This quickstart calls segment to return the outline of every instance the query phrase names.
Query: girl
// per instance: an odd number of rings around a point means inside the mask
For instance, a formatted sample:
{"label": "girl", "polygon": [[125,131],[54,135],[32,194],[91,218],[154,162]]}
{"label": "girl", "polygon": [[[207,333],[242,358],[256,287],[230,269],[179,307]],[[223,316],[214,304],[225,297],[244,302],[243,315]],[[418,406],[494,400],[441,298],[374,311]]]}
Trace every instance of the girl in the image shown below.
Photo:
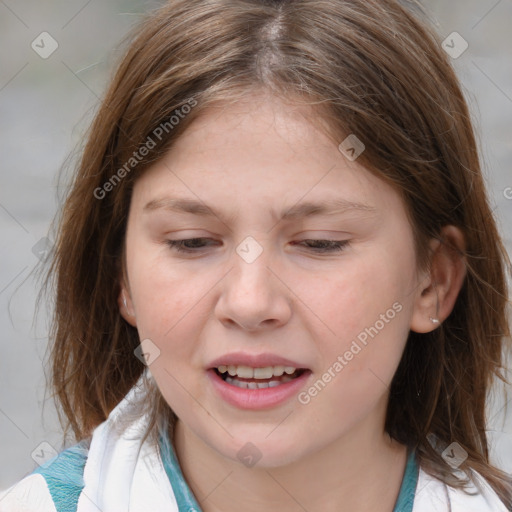
{"label": "girl", "polygon": [[56,297],[52,352],[53,386],[77,442],[2,494],[0,510],[91,511],[243,511],[504,512],[512,509],[511,479],[489,463],[484,411],[492,376],[501,376],[502,350],[508,335],[505,268],[507,260],[487,199],[469,113],[458,82],[436,35],[397,0],[237,0],[172,0],[142,22],[118,69],[93,124],[60,220],[56,249],[49,276],[54,278]]}

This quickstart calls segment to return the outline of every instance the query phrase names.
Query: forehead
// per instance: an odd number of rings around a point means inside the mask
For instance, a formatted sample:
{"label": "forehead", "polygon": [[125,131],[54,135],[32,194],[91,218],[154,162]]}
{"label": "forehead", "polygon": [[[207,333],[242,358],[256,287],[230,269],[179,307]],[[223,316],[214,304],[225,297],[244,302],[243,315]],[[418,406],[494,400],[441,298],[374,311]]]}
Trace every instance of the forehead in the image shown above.
{"label": "forehead", "polygon": [[384,205],[387,193],[395,193],[387,185],[355,161],[350,161],[340,151],[336,142],[320,128],[317,121],[311,123],[311,117],[315,111],[312,107],[284,103],[274,98],[269,101],[257,96],[236,104],[221,104],[203,111],[185,130],[162,159],[151,166],[136,182],[133,199],[143,196],[139,207],[147,211],[153,211],[160,208],[205,216],[231,210],[231,206],[268,209],[274,218],[292,219],[332,211],[350,210],[369,213]]}
{"label": "forehead", "polygon": [[[322,104],[296,97],[285,99],[274,95],[264,90],[254,90],[230,100],[212,100],[196,114],[192,122],[174,145],[181,145],[185,143],[183,135],[189,141],[200,139],[208,134],[208,139],[216,143],[229,144],[231,139],[226,134],[233,132],[241,136],[250,132],[254,145],[258,144],[260,136],[264,136],[270,133],[279,137],[281,143],[294,144],[301,140],[306,144],[318,144],[322,133],[322,143],[335,143],[339,136],[333,134],[334,130],[332,125],[328,121],[328,111]],[[264,140],[266,145],[268,151],[268,140]],[[204,139],[203,146],[209,141]]]}

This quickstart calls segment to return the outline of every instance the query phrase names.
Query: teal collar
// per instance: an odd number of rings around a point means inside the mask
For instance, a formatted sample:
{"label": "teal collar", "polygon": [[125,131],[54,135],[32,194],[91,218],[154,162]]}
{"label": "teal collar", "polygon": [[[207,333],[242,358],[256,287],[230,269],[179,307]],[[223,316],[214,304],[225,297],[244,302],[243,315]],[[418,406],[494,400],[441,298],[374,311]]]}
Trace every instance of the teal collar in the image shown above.
{"label": "teal collar", "polygon": [[394,508],[393,512],[412,512],[419,472],[419,467],[416,460],[415,450],[411,449],[408,452],[407,463],[398,498]]}
{"label": "teal collar", "polygon": [[166,433],[164,438],[161,434],[159,437],[159,447],[162,460],[165,470],[172,487],[177,503],[179,512],[203,512],[196,500],[183,475],[177,458],[175,450]]}
{"label": "teal collar", "polygon": [[[174,448],[168,439],[164,439],[160,436],[159,440],[160,442],[159,446],[165,470],[171,484],[177,503],[179,512],[202,512],[202,511],[187,483],[182,473]],[[394,508],[393,512],[412,512],[418,476],[418,467],[415,456],[415,450],[409,450],[406,467],[398,498]]]}

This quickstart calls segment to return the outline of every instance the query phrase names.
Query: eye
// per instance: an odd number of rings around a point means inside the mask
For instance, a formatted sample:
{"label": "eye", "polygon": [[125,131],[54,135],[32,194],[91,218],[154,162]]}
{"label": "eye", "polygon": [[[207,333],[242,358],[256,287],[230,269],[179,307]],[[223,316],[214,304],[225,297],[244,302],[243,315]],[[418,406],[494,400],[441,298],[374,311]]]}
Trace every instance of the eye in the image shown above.
{"label": "eye", "polygon": [[[322,253],[333,252],[340,252],[349,244],[349,240],[319,240],[307,239],[300,242],[295,242],[294,245],[298,245],[300,243],[306,243],[306,246],[314,252]],[[207,238],[190,238],[192,239],[172,240],[166,240],[166,244],[173,250],[178,252],[189,253],[198,252],[197,250],[205,247],[204,241],[211,240]]]}
{"label": "eye", "polygon": [[206,241],[210,239],[204,238],[190,238],[192,239],[172,240],[166,240],[166,244],[174,250],[178,252],[183,252],[188,253],[197,252],[196,248],[197,249],[203,248],[205,244],[201,244],[201,241]]}
{"label": "eye", "polygon": [[307,247],[311,249],[316,252],[322,253],[331,252],[340,252],[349,244],[349,240],[339,240],[341,241],[333,240],[318,240],[306,239],[299,243],[306,243]]}

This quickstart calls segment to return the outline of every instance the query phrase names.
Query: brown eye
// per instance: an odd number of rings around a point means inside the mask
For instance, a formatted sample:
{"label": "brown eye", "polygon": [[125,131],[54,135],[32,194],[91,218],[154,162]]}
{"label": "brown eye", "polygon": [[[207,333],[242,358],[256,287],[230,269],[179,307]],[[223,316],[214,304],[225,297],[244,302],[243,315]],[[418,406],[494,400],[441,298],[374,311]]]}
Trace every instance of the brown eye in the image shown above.
{"label": "brown eye", "polygon": [[201,249],[205,247],[203,241],[210,240],[206,238],[190,238],[192,239],[172,240],[166,240],[166,244],[176,251],[181,252],[197,252],[197,249]]}
{"label": "brown eye", "polygon": [[317,252],[340,252],[348,245],[349,241],[347,240],[335,241],[337,240],[317,240],[307,239],[302,241],[302,243],[306,243],[307,247]]}

